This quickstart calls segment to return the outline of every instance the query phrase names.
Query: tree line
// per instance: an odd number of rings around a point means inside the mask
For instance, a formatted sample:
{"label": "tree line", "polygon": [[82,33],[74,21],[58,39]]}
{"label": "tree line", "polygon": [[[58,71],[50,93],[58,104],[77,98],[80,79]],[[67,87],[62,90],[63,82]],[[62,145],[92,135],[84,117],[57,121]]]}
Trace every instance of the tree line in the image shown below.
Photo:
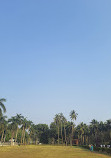
{"label": "tree line", "polygon": [[84,123],[83,122],[76,126],[75,124],[75,120],[76,120],[78,115],[73,109],[70,113],[70,120],[69,122],[63,114],[63,113],[56,114],[49,127],[47,124],[35,124],[20,114],[16,114],[16,116],[12,116],[12,117],[8,119],[4,114],[6,113],[6,108],[4,104],[7,100],[3,98],[1,99],[0,100],[0,137],[1,143],[10,141],[11,139],[11,144],[13,141],[12,142],[13,138],[15,142],[21,144],[25,145],[26,144],[36,144],[40,143],[47,144],[51,144],[74,145],[75,143],[79,145],[86,145],[93,144],[97,146],[104,144],[106,145],[109,144],[111,145],[111,119],[110,119],[105,122],[100,121],[100,122],[94,119],[91,121],[89,125],[88,125]]}

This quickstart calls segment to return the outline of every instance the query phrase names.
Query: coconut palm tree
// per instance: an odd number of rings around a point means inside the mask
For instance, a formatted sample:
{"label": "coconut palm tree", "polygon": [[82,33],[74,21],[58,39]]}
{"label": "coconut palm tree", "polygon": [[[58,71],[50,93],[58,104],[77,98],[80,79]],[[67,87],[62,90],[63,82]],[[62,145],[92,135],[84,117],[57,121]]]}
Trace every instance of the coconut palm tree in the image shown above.
{"label": "coconut palm tree", "polygon": [[25,144],[25,131],[27,127],[27,120],[28,119],[24,118],[22,120],[22,130],[21,143],[22,145],[22,143]]}
{"label": "coconut palm tree", "polygon": [[59,134],[60,122],[60,115],[58,114],[56,114],[54,120],[55,124],[56,124],[58,131],[58,145],[59,143]]}
{"label": "coconut palm tree", "polygon": [[[25,118],[23,118],[22,121],[22,132],[21,141],[21,145],[23,142],[24,146],[26,142],[25,143],[25,139],[26,129],[28,132],[29,135],[30,126],[31,128],[32,121],[29,120],[29,121]],[[29,137],[29,139],[30,139],[30,138]],[[29,140],[28,139],[28,141],[29,141]]]}
{"label": "coconut palm tree", "polygon": [[8,128],[10,129],[11,133],[11,145],[13,145],[13,139],[17,130],[17,126],[16,117],[12,117],[8,120],[9,124]]}
{"label": "coconut palm tree", "polygon": [[98,136],[98,132],[99,128],[98,129],[99,123],[97,120],[93,119],[90,123],[90,131],[93,138],[93,140],[97,146],[98,144],[98,139],[97,141]]}
{"label": "coconut palm tree", "polygon": [[55,144],[55,142],[57,134],[57,128],[55,122],[51,122],[50,127],[50,137],[51,139],[50,140],[52,144]]}
{"label": "coconut palm tree", "polygon": [[83,145],[83,140],[84,142],[83,138],[84,139],[83,137],[84,133],[84,124],[83,123],[84,122],[80,123],[77,127],[78,136],[80,144]]}
{"label": "coconut palm tree", "polygon": [[106,125],[109,135],[109,136],[111,140],[111,119],[109,120],[107,120]]}
{"label": "coconut palm tree", "polygon": [[62,120],[63,122],[64,129],[64,133],[65,145],[67,145],[66,133],[66,129],[67,119],[63,116]]}
{"label": "coconut palm tree", "polygon": [[30,141],[31,139],[33,144],[34,142],[36,146],[38,143],[38,130],[37,125],[31,124],[30,131],[30,136],[28,142],[29,145]]}
{"label": "coconut palm tree", "polygon": [[87,139],[88,131],[88,126],[82,122],[83,123],[81,123],[77,126],[76,130],[78,134],[79,141],[81,145],[84,145],[88,143],[88,137]]}
{"label": "coconut palm tree", "polygon": [[22,123],[23,116],[21,114],[17,114],[15,117],[16,123],[17,123],[17,127],[15,139],[15,143],[17,140],[17,138],[19,127]]}
{"label": "coconut palm tree", "polygon": [[[70,113],[71,122],[72,120],[73,122],[77,119],[77,115],[78,115],[73,109]],[[72,138],[73,140],[74,127],[72,124]],[[72,140],[71,142],[71,147],[72,145]]]}
{"label": "coconut palm tree", "polygon": [[102,145],[103,143],[104,145],[104,136],[105,126],[103,122],[101,120],[98,125],[99,135],[99,139]]}
{"label": "coconut palm tree", "polygon": [[6,108],[4,104],[5,101],[6,103],[6,99],[2,98],[0,100],[0,118],[2,116],[2,112],[6,113],[4,112],[6,112]]}
{"label": "coconut palm tree", "polygon": [[7,128],[7,123],[6,119],[7,117],[6,116],[2,116],[0,119],[0,124],[1,138],[1,142],[3,142],[3,137],[5,141],[5,137],[4,136],[6,132]]}
{"label": "coconut palm tree", "polygon": [[66,128],[65,126],[66,130],[66,143],[70,144],[71,146],[72,142],[72,126],[74,126],[73,122],[69,122],[69,120],[66,124]]}
{"label": "coconut palm tree", "polygon": [[30,141],[30,129],[32,125],[33,122],[29,120],[27,122],[27,128],[29,136],[28,141],[28,145]]}
{"label": "coconut palm tree", "polygon": [[62,132],[63,124],[63,116],[64,118],[63,113],[61,113],[59,114],[60,120],[61,132],[62,143],[63,145],[63,133],[62,135],[63,131]]}

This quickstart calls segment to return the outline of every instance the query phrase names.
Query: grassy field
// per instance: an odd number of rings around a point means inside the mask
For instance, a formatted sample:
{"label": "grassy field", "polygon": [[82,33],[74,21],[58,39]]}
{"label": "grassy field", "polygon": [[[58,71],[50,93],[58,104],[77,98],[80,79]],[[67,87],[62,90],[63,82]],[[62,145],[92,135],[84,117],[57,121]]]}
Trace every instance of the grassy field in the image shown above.
{"label": "grassy field", "polygon": [[91,153],[91,152],[86,150],[74,147],[70,147],[56,146],[18,146],[14,147],[0,147],[0,157],[3,158],[109,158],[109,156],[104,155],[95,153]]}

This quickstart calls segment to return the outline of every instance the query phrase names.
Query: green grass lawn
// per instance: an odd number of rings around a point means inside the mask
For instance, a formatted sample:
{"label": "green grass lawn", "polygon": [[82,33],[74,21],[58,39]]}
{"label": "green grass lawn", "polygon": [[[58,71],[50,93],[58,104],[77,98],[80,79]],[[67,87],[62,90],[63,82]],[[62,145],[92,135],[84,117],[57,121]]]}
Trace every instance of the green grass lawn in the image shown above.
{"label": "green grass lawn", "polygon": [[91,153],[90,151],[79,148],[73,147],[56,146],[44,146],[40,145],[42,146],[24,146],[8,147],[0,147],[0,157],[3,158],[109,158],[109,156],[96,153]]}

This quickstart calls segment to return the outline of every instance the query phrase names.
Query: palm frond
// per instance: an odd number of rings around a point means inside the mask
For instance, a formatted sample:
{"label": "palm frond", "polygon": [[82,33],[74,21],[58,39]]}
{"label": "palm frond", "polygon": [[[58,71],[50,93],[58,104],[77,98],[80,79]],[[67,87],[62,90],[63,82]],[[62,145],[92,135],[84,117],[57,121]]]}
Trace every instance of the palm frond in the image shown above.
{"label": "palm frond", "polygon": [[0,105],[4,113],[6,112],[6,110],[5,105],[1,102],[0,101]]}

